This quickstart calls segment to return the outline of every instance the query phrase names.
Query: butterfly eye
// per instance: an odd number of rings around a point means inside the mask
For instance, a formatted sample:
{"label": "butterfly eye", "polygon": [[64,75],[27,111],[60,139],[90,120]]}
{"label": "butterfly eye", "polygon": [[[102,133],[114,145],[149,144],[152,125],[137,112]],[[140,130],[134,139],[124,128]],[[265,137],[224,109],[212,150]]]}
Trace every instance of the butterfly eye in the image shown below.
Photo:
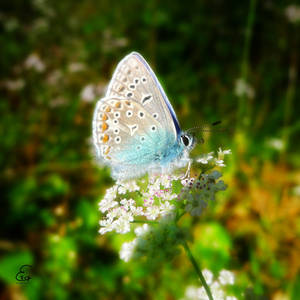
{"label": "butterfly eye", "polygon": [[189,136],[188,138],[186,135],[182,135],[181,137],[182,143],[186,146],[188,146],[190,142]]}

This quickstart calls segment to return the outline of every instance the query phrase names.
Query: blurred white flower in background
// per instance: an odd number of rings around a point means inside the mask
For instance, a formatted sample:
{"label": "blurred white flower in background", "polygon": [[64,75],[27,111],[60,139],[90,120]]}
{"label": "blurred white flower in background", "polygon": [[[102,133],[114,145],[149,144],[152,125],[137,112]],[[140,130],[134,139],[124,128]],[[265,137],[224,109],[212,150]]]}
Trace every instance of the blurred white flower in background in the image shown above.
{"label": "blurred white flower in background", "polygon": [[289,5],[285,10],[285,14],[288,20],[293,23],[296,23],[300,21],[300,6],[294,5]]}
{"label": "blurred white flower in background", "polygon": [[86,102],[90,102],[94,101],[96,97],[95,88],[93,84],[89,84],[83,88],[80,95],[82,100]]}
{"label": "blurred white flower in background", "polygon": [[[204,270],[203,273],[207,283],[209,286],[214,300],[237,300],[236,296],[228,295],[227,296],[226,287],[234,284],[235,280],[234,274],[230,271],[226,270],[221,270],[217,280],[213,280],[213,276],[212,272],[208,270]],[[204,287],[187,286],[184,297],[180,300],[209,300]]]}
{"label": "blurred white flower in background", "polygon": [[292,188],[292,193],[296,196],[300,196],[300,185],[298,185]]}
{"label": "blurred white flower in background", "polygon": [[236,95],[240,97],[245,96],[250,99],[253,99],[255,96],[255,91],[253,87],[242,78],[238,78],[235,83],[235,87],[234,91]]}
{"label": "blurred white flower in background", "polygon": [[25,85],[25,81],[23,79],[19,78],[20,79],[13,79],[15,80],[9,79],[5,80],[0,82],[0,86],[4,87],[5,88],[10,91],[17,91],[23,89]]}
{"label": "blurred white flower in background", "polygon": [[38,72],[44,72],[46,68],[45,64],[44,63],[38,55],[39,54],[33,53],[26,58],[24,65],[26,69],[30,69],[34,70]]}
{"label": "blurred white flower in background", "polygon": [[86,69],[86,67],[83,63],[77,62],[71,62],[68,66],[68,70],[70,73],[74,73],[82,71]]}
{"label": "blurred white flower in background", "polygon": [[106,91],[107,84],[103,82],[101,82],[97,84],[89,84],[85,86],[82,90],[80,94],[81,99],[85,102],[92,102],[96,99],[101,96],[103,96],[105,89]]}
{"label": "blurred white flower in background", "polygon": [[60,82],[63,77],[63,74],[61,70],[57,69],[55,70],[53,70],[48,76],[46,80],[48,84],[52,85],[56,85]]}
{"label": "blurred white flower in background", "polygon": [[270,148],[275,149],[273,150],[281,151],[285,149],[285,144],[283,140],[278,138],[271,138],[266,141],[266,145]]}

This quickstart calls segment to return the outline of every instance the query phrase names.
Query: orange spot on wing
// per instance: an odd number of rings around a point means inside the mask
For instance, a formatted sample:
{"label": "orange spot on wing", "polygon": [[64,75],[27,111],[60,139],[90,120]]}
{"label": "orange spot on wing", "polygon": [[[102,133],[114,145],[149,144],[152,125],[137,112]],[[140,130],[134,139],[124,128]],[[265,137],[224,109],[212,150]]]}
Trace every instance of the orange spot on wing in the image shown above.
{"label": "orange spot on wing", "polygon": [[108,142],[109,138],[109,136],[105,134],[104,133],[103,139],[103,143],[104,143]]}
{"label": "orange spot on wing", "polygon": [[116,108],[120,108],[121,106],[121,102],[117,101],[119,102],[116,102],[115,106]]}
{"label": "orange spot on wing", "polygon": [[105,110],[105,112],[110,112],[111,110],[110,106],[109,108],[108,106]]}
{"label": "orange spot on wing", "polygon": [[108,118],[106,114],[103,114],[102,119],[102,121],[106,121]]}
{"label": "orange spot on wing", "polygon": [[102,124],[101,130],[102,128],[102,132],[103,132],[108,129],[108,125],[104,122]]}

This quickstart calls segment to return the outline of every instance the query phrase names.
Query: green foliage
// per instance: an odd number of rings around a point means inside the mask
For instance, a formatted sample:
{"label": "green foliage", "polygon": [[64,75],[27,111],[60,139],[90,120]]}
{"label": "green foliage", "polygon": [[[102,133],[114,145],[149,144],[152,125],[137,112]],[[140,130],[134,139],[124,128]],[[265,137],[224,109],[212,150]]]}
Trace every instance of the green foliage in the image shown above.
{"label": "green foliage", "polygon": [[194,241],[193,251],[195,255],[199,261],[203,261],[204,266],[208,269],[217,272],[223,269],[227,269],[230,261],[230,254],[232,249],[232,243],[229,235],[225,228],[219,224],[211,222],[204,225],[196,229],[198,233],[197,236],[197,240]]}

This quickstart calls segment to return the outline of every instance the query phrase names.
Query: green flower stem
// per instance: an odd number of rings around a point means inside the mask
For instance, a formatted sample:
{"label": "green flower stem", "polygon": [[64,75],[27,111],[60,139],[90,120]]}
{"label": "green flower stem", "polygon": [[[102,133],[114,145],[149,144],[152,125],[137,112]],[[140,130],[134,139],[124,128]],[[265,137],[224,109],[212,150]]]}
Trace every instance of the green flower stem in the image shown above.
{"label": "green flower stem", "polygon": [[212,294],[208,285],[200,269],[200,268],[192,254],[190,249],[186,241],[183,241],[183,246],[187,254],[187,255],[191,262],[201,282],[205,289],[209,299],[212,300],[213,300]]}
{"label": "green flower stem", "polygon": [[145,220],[134,220],[130,223],[145,223],[154,224],[158,224],[158,222],[157,221]]}

